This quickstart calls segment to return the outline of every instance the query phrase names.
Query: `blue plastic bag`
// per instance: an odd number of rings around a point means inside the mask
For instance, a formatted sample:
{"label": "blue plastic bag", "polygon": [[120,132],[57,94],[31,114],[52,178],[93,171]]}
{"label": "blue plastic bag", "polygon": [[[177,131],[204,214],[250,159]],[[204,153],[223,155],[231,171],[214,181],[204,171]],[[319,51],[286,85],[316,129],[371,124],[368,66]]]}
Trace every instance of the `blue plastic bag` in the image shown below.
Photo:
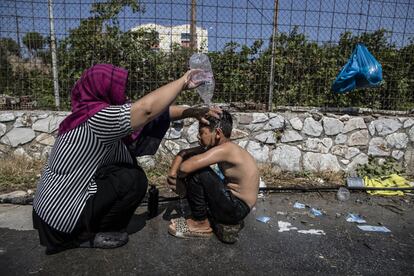
{"label": "blue plastic bag", "polygon": [[344,93],[352,90],[356,88],[373,87],[380,86],[382,79],[382,68],[381,64],[377,61],[363,44],[357,44],[357,45],[347,63],[342,69],[338,75],[332,86],[332,90],[337,93]]}

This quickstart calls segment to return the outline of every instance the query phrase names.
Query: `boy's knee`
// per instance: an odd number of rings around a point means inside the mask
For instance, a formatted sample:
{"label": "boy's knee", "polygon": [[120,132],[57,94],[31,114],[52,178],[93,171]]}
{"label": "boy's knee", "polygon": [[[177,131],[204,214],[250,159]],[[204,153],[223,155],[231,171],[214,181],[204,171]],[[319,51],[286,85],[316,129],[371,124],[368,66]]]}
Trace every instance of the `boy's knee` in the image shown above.
{"label": "boy's knee", "polygon": [[204,180],[210,178],[214,172],[208,167],[207,167],[194,172],[187,177],[187,181],[199,183],[201,183],[203,179]]}

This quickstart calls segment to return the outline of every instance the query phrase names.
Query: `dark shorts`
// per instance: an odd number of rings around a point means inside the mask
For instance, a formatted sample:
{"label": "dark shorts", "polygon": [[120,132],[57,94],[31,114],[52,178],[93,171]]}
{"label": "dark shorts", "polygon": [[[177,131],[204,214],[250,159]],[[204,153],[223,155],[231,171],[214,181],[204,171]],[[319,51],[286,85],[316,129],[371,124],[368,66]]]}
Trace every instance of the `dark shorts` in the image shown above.
{"label": "dark shorts", "polygon": [[212,169],[208,167],[195,172],[186,178],[187,199],[189,203],[193,218],[196,220],[202,220],[210,216],[214,220],[219,223],[228,224],[237,224],[243,220],[250,212],[250,207],[242,200],[233,195],[231,191],[227,187],[226,182],[221,179]]}

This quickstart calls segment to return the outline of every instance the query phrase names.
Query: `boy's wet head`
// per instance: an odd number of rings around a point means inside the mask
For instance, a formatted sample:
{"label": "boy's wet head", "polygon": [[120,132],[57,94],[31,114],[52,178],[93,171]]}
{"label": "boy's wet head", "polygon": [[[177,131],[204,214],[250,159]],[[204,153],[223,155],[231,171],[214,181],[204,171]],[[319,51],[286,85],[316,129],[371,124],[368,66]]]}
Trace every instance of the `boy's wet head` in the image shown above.
{"label": "boy's wet head", "polygon": [[232,118],[229,112],[224,110],[220,116],[220,118],[218,118],[211,116],[206,117],[206,118],[209,123],[209,125],[200,122],[199,128],[205,127],[212,131],[216,129],[221,129],[223,133],[226,138],[230,138],[232,130],[232,125],[233,123]]}

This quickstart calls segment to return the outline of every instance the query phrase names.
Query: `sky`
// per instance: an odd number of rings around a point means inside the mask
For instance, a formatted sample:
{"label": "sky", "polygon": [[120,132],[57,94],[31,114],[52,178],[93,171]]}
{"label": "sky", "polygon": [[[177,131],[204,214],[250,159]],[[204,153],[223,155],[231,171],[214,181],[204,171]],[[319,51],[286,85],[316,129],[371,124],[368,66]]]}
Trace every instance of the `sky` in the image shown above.
{"label": "sky", "polygon": [[[319,43],[336,42],[343,31],[350,31],[355,35],[366,31],[371,32],[381,28],[391,31],[388,37],[389,41],[399,47],[409,44],[410,39],[414,39],[414,0],[279,0],[277,31],[288,33],[297,25],[300,32],[305,34],[311,40]],[[231,41],[250,46],[256,39],[263,39],[267,46],[273,29],[274,5],[274,0],[197,0],[197,26],[202,27],[208,30],[208,37],[209,51],[221,51],[225,44]],[[28,32],[38,32],[47,37],[50,31],[49,27],[48,0],[0,0],[0,37],[10,37],[17,40],[17,32],[21,40],[24,34]],[[191,0],[143,0],[142,4],[145,8],[145,13],[134,13],[129,9],[124,9],[119,16],[121,28],[125,31],[140,24],[153,23],[169,26],[185,24],[189,23],[191,5]],[[81,19],[88,17],[91,5],[95,0],[52,0],[56,35],[60,40],[68,35],[70,29],[76,28],[79,24]]]}

